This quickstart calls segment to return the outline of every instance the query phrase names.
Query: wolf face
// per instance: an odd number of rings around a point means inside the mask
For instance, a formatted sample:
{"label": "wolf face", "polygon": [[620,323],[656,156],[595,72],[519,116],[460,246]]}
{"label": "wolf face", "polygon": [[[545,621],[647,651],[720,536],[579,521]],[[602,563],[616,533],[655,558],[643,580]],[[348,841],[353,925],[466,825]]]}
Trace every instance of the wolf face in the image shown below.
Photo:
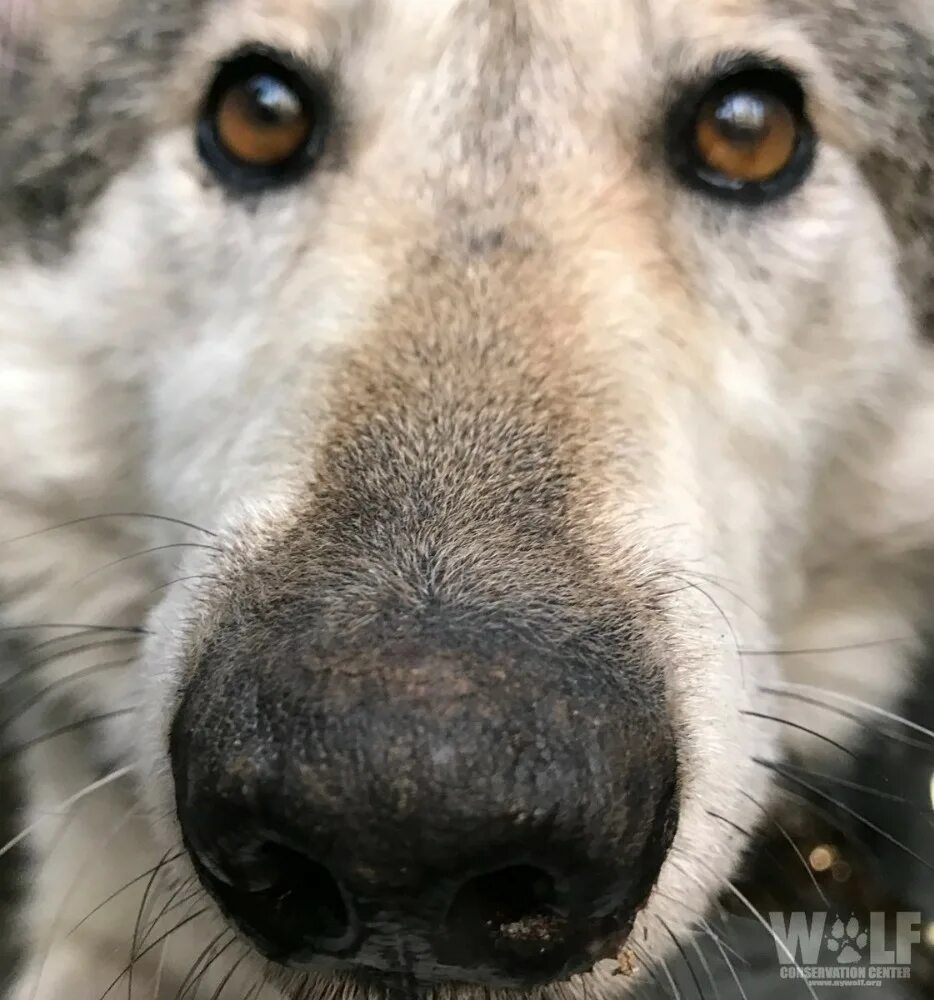
{"label": "wolf face", "polygon": [[[842,723],[832,700],[792,701],[795,683],[842,689],[873,702],[898,694],[924,602],[934,496],[923,448],[932,427],[929,371],[932,61],[929,16],[910,3],[659,1],[641,3],[229,0],[223,3],[46,3],[19,40],[0,124],[0,358],[4,620],[49,642],[39,623],[83,623],[91,640],[38,659],[54,707],[28,716],[42,733],[59,716],[94,727],[65,766],[61,739],[43,742],[31,773],[39,803],[56,804],[102,774],[133,770],[135,847],[123,851],[118,886],[151,867],[205,956],[218,946],[216,990],[265,979],[289,993],[376,986],[532,989],[569,980],[612,994],[625,986],[612,972],[625,947],[649,973],[728,882],[769,799],[777,759],[807,729],[826,735]],[[117,903],[65,946],[50,925],[68,864],[48,857],[31,914],[34,965],[25,990],[86,981],[91,998],[122,970],[89,968],[86,956],[116,940],[141,953]],[[70,836],[94,847],[101,815],[122,815],[115,784],[89,802]],[[105,641],[125,644],[116,662],[99,663]],[[86,888],[70,906],[81,920],[94,902]],[[868,639],[862,653],[830,651]]]}

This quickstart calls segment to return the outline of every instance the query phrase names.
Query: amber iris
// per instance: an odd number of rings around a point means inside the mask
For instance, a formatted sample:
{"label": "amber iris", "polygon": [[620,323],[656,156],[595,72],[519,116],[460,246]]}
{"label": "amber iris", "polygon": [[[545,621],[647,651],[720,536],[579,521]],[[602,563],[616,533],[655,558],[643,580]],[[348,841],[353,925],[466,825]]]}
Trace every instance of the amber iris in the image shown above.
{"label": "amber iris", "polygon": [[705,168],[723,180],[738,185],[767,183],[780,175],[794,160],[799,141],[799,117],[779,96],[762,91],[739,89],[713,96],[702,105],[696,121],[695,136],[697,154]]}
{"label": "amber iris", "polygon": [[215,112],[215,130],[218,141],[230,157],[246,165],[257,167],[275,167],[288,161],[302,151],[309,139],[314,123],[312,114],[300,95],[284,80],[270,74],[261,73],[235,83],[220,97]]}

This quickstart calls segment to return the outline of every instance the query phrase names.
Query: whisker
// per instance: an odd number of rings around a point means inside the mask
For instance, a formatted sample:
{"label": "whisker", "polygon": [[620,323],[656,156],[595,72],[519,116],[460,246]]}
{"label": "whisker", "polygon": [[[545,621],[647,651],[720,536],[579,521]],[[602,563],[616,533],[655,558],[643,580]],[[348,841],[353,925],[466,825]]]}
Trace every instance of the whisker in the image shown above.
{"label": "whisker", "polygon": [[85,630],[89,632],[99,632],[133,634],[142,636],[151,634],[150,630],[140,627],[130,627],[110,626],[75,623],[35,623],[33,624],[20,624],[0,627],[0,634],[9,633],[38,631],[43,629],[52,630]]}
{"label": "whisker", "polygon": [[[595,1000],[595,995],[594,990],[591,989],[591,984],[586,980],[582,980],[581,985],[581,992],[582,996],[581,1000]],[[303,984],[303,993],[307,994],[307,982]]]}
{"label": "whisker", "polygon": [[[202,916],[209,911],[207,907],[187,916],[181,920],[171,929],[133,958],[133,965],[185,926]],[[127,966],[122,970],[101,995],[99,1000],[105,1000],[129,971],[131,966]]]}
{"label": "whisker", "polygon": [[149,591],[147,596],[158,593],[171,587],[183,583],[199,580],[207,579],[216,581],[221,579],[218,574],[194,574],[187,576],[177,578],[156,587]]}
{"label": "whisker", "polygon": [[146,910],[148,901],[159,874],[166,860],[171,852],[171,847],[164,854],[150,876],[141,899],[132,937],[128,970],[127,999],[132,1000],[133,973],[135,958],[139,945],[139,938],[143,917]]}
{"label": "whisker", "polygon": [[663,891],[656,886],[653,890],[653,894],[672,903],[689,912],[694,920],[699,921],[705,912],[694,907],[689,906],[681,899]]}
{"label": "whisker", "polygon": [[725,948],[718,935],[717,936],[707,924],[704,928],[706,935],[713,941],[719,952],[723,962],[730,974],[736,986],[742,1000],[748,1000],[748,999],[738,974],[729,957]]}
{"label": "whisker", "polygon": [[761,622],[766,621],[765,616],[755,608],[743,597],[733,589],[725,584],[723,580],[719,578],[699,571],[686,569],[682,568],[679,572],[688,574],[696,577],[712,585],[717,587],[744,607],[755,617]]}
{"label": "whisker", "polygon": [[[728,879],[725,886],[743,905],[772,938],[776,943],[782,952],[794,966],[800,976],[808,993],[812,1000],[818,1000],[814,990],[797,961],[787,946],[776,933],[755,905]],[[675,859],[670,859],[684,876],[697,884],[703,889],[703,885],[692,873],[677,865]],[[690,860],[694,863],[711,871],[711,869],[698,858],[692,856]]]}
{"label": "whisker", "polygon": [[683,1000],[681,993],[677,986],[666,961],[660,958],[659,963],[671,987],[674,1000]]}
{"label": "whisker", "polygon": [[916,637],[904,636],[871,640],[835,646],[775,649],[750,649],[741,651],[743,656],[752,657],[778,657],[827,655],[844,652],[851,652],[879,648],[891,645],[912,643],[916,641]]}
{"label": "whisker", "polygon": [[739,663],[742,687],[745,688],[745,670],[738,637],[729,617],[721,606],[702,586],[674,573],[671,577],[679,580],[689,588],[701,594],[716,610],[726,626],[731,636],[734,648],[737,654]]}
{"label": "whisker", "polygon": [[[175,1000],[184,1000],[193,987],[197,988],[204,975],[216,959],[222,955],[226,949],[230,947],[236,939],[227,927],[215,936],[212,940],[203,950],[194,962],[177,990]],[[213,958],[209,958],[212,952],[220,941],[230,935],[230,940]],[[202,971],[198,972],[203,962],[207,963]]]}
{"label": "whisker", "polygon": [[11,544],[36,538],[49,533],[67,528],[109,519],[140,519],[157,521],[191,529],[212,537],[218,537],[217,533],[188,521],[167,516],[153,514],[129,512],[117,512],[119,513],[93,515],[77,518],[48,527],[0,541],[0,547]]}
{"label": "whisker", "polygon": [[752,832],[748,830],[741,825],[718,813],[705,808],[705,813],[712,818],[727,825],[735,831],[741,834],[748,842],[754,838]]}
{"label": "whisker", "polygon": [[[60,822],[45,849],[45,859],[50,861],[66,840],[69,831],[76,818],[76,813],[70,812],[59,816]],[[54,946],[55,942],[52,934],[47,934],[47,947],[41,964],[32,982],[31,997],[35,997],[41,984],[45,962],[48,957],[49,952]]]}
{"label": "whisker", "polygon": [[[77,866],[78,874],[71,884],[67,892],[63,894],[51,923],[49,938],[50,944],[37,971],[30,1000],[36,1000],[45,970],[53,948],[56,943],[55,939],[64,914],[76,891],[85,877],[96,856],[100,854],[105,856],[110,846],[137,812],[138,806],[132,805],[122,816],[102,843],[93,843],[89,851],[85,852],[81,861]],[[67,940],[67,936],[61,940]]]}
{"label": "whisker", "polygon": [[816,739],[834,747],[854,760],[858,759],[855,753],[840,743],[797,722],[763,713],[748,710],[744,710],[740,713],[744,716],[780,724],[795,730],[806,733]]}
{"label": "whisker", "polygon": [[805,988],[812,999],[817,1000],[813,987],[804,975],[803,971],[786,945],[775,932],[759,911],[745,895],[735,886],[731,880],[727,880],[726,885],[730,892],[744,905],[760,924],[766,930],[788,959],[793,963],[796,970],[801,977]]}
{"label": "whisker", "polygon": [[120,780],[130,774],[135,769],[131,765],[114,771],[108,775],[90,784],[64,801],[53,810],[46,812],[0,848],[0,859],[7,854],[34,832],[52,816],[67,816],[76,805],[96,792]]}
{"label": "whisker", "polygon": [[867,857],[875,855],[876,849],[868,842],[861,828],[854,823],[850,823],[848,817],[841,816],[839,812],[835,813],[831,807],[817,802],[813,796],[807,796],[782,783],[778,783],[775,787],[775,791],[796,804],[799,809],[811,813],[832,829],[840,832],[851,846],[857,848]]}
{"label": "whisker", "polygon": [[660,916],[655,917],[671,940],[689,973],[693,982],[699,1000],[706,1000],[702,987],[694,969],[687,957],[687,955],[680,941],[668,925]]}
{"label": "whisker", "polygon": [[88,717],[84,719],[64,725],[52,731],[19,744],[0,755],[0,763],[4,762],[56,738],[78,731],[87,726],[134,714],[138,711],[138,707],[131,707]]}
{"label": "whisker", "polygon": [[153,990],[151,996],[151,1000],[158,1000],[162,993],[162,983],[168,950],[167,942],[163,942],[161,948],[153,984]]}
{"label": "whisker", "polygon": [[775,764],[759,758],[753,758],[754,762],[765,768],[774,772],[797,784],[831,804],[834,808],[839,809],[882,837],[893,845],[899,848],[930,871],[934,872],[934,865],[915,852],[905,844],[858,812],[817,787],[794,774]]}
{"label": "whisker", "polygon": [[[719,935],[713,929],[707,920],[701,918],[696,922],[704,929],[706,934],[709,936],[746,968],[751,967],[751,961],[741,954]],[[726,916],[724,911],[723,918],[725,922]]]}
{"label": "whisker", "polygon": [[170,896],[154,919],[151,920],[140,940],[140,946],[146,945],[150,935],[154,932],[161,921],[171,913],[185,906],[202,895],[200,887],[190,888],[195,881],[193,877],[182,882]]}
{"label": "whisker", "polygon": [[776,681],[760,689],[765,693],[779,694],[796,691],[807,691],[812,697],[814,692],[859,708],[872,714],[910,729],[934,741],[934,732],[926,727],[880,707],[848,695],[828,689],[810,685]]}
{"label": "whisker", "polygon": [[642,964],[653,983],[656,989],[661,991],[664,996],[671,998],[672,994],[661,982],[658,976],[657,971],[656,963],[650,959],[643,949],[635,942],[630,941],[626,945],[633,953]]}
{"label": "whisker", "polygon": [[721,995],[716,980],[699,944],[696,939],[696,935],[692,935],[691,940],[692,950],[695,952],[714,994],[714,1000],[721,1000]]}
{"label": "whisker", "polygon": [[[199,989],[205,983],[207,975],[216,964],[229,950],[232,946],[239,941],[235,932],[229,930],[230,938],[210,960],[198,976],[196,980],[189,989],[189,996],[194,997],[196,995],[194,991]],[[180,997],[179,1000],[184,1000],[184,997]]]}
{"label": "whisker", "polygon": [[126,635],[103,639],[95,639],[91,642],[84,642],[68,648],[59,650],[37,659],[33,655],[39,647],[27,652],[30,656],[30,669],[37,670],[48,665],[79,654],[141,642],[144,637],[140,635]]}
{"label": "whisker", "polygon": [[136,662],[135,658],[99,664],[77,671],[46,686],[17,707],[14,714],[0,721],[0,731],[8,727],[32,708],[61,689],[66,688],[70,685],[100,674],[119,669],[124,669]]}
{"label": "whisker", "polygon": [[102,909],[121,894],[159,870],[162,865],[173,862],[183,856],[184,852],[180,851],[151,868],[143,872],[112,893],[92,910],[68,931],[66,938],[71,936]]}
{"label": "whisker", "polygon": [[761,689],[773,696],[820,708],[839,717],[844,718],[873,735],[905,747],[930,753],[934,750],[934,743],[920,740],[895,732],[854,711],[850,711],[840,706],[830,704],[817,698],[797,693],[766,689]]}
{"label": "whisker", "polygon": [[[753,832],[745,828],[739,824],[720,814],[710,810],[705,810],[706,814],[712,818],[725,824],[743,836],[747,842],[751,842],[755,839]],[[780,875],[784,875],[785,871],[785,866],[781,858],[775,854],[773,850],[767,846],[763,846],[762,851],[774,865]]]}
{"label": "whisker", "polygon": [[150,547],[116,559],[93,570],[77,579],[75,583],[80,584],[114,567],[145,556],[178,549],[195,549],[211,551],[217,553],[224,553],[220,547],[204,543],[186,542],[180,542]]}
{"label": "whisker", "polygon": [[770,811],[747,792],[740,790],[743,795],[764,814],[765,818],[779,831],[791,848],[801,863],[826,909],[830,910],[830,903],[819,882],[810,864],[808,863],[798,845],[786,829]]}
{"label": "whisker", "polygon": [[97,641],[57,652],[37,661],[31,661],[0,684],[0,695],[22,680],[24,676],[30,675],[51,664],[74,656],[122,645],[139,642],[139,638],[134,636]]}
{"label": "whisker", "polygon": [[[45,649],[73,639],[82,639],[96,634],[96,629],[83,629],[70,634],[62,635],[51,638],[38,643],[25,649],[23,652],[31,657]],[[135,641],[132,636],[126,641]]]}
{"label": "whisker", "polygon": [[905,806],[923,818],[927,818],[931,807],[926,807],[897,794],[883,791],[883,790],[831,774],[811,770],[785,762],[782,766],[791,771],[838,785],[845,788],[863,793],[872,797]]}
{"label": "whisker", "polygon": [[264,988],[265,984],[260,978],[250,990],[249,993],[244,996],[243,1000],[256,1000],[260,990]]}
{"label": "whisker", "polygon": [[224,990],[246,958],[250,955],[250,950],[247,946],[235,963],[231,967],[223,978],[209,1000],[220,1000]]}

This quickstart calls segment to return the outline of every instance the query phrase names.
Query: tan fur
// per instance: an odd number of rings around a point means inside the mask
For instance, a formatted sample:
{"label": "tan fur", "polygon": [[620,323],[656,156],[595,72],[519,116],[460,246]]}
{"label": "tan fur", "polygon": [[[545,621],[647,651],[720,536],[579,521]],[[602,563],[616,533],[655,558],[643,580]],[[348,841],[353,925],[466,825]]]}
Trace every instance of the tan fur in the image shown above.
{"label": "tan fur", "polygon": [[[497,504],[521,456],[486,432],[474,475],[458,449],[475,428],[522,424],[549,441],[548,454],[521,485],[534,508],[534,475],[562,477],[561,528],[583,554],[573,586],[633,597],[649,608],[636,624],[663,653],[684,770],[682,818],[673,854],[635,931],[641,949],[661,961],[671,947],[660,921],[681,932],[731,876],[745,845],[735,829],[758,825],[772,779],[752,758],[775,758],[799,734],[742,713],[777,714],[836,736],[843,717],[762,691],[792,680],[890,705],[903,687],[931,595],[926,555],[934,541],[934,485],[928,451],[934,428],[931,352],[927,339],[930,244],[910,220],[933,209],[922,179],[933,155],[907,123],[934,91],[924,5],[815,0],[646,0],[638,3],[268,0],[157,4],[153,17],[179,35],[167,54],[155,33],[134,53],[121,46],[124,18],[146,25],[145,5],[118,0],[102,5],[48,4],[23,52],[55,74],[19,74],[19,117],[0,143],[0,234],[6,233],[0,279],[0,599],[6,624],[98,623],[150,629],[134,666],[73,685],[68,712],[94,714],[133,704],[139,714],[98,727],[90,740],[53,743],[30,764],[38,810],[54,807],[115,764],[133,763],[140,779],[95,792],[56,845],[52,821],[38,841],[45,856],[29,919],[31,955],[15,1000],[95,1000],[127,962],[145,879],[66,940],[62,933],[114,890],[178,848],[165,736],[192,647],[205,639],[220,601],[259,557],[321,530],[313,514],[332,490],[353,496],[335,462],[374,422],[396,441],[434,405],[456,415],[458,435],[429,456],[456,481],[445,556],[511,588],[537,578],[550,542],[516,539]],[[667,100],[720,53],[752,50],[785,60],[805,75],[822,146],[814,175],[787,203],[745,212],[681,189],[666,166],[660,137]],[[192,144],[193,121],[216,59],[256,40],[296,51],[336,76],[346,121],[336,162],[307,182],[246,207],[211,182]],[[919,90],[890,88],[887,115],[872,109],[861,81],[870,47],[920,66],[891,66]],[[165,960],[166,997],[223,924],[208,902],[208,910]],[[100,66],[134,87],[101,92],[75,136],[54,115]],[[57,528],[77,518],[135,510],[186,519],[218,532],[219,538],[160,522],[113,518]],[[141,815],[116,832],[109,870],[77,870],[136,803]],[[37,214],[22,193],[60,183],[68,212]],[[607,965],[569,991],[615,995],[627,986]],[[96,649],[41,668],[46,684],[101,661]],[[269,588],[304,586],[298,556],[267,568]],[[221,551],[173,549],[101,568],[136,551],[183,541],[218,545]],[[858,654],[762,655],[872,642]],[[237,945],[204,986],[206,998],[244,951]],[[263,965],[247,955],[236,973],[248,987]],[[155,965],[139,968],[140,995],[154,988]],[[52,712],[26,723],[41,733],[55,725]],[[181,858],[171,877],[191,875]],[[901,23],[918,34],[905,46]]]}

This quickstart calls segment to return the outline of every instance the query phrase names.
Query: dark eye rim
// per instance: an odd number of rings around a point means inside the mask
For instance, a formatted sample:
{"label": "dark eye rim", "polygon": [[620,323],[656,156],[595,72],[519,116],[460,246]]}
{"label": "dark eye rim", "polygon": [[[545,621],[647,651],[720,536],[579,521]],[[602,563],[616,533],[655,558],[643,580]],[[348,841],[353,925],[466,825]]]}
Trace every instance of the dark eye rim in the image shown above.
{"label": "dark eye rim", "polygon": [[[809,176],[817,154],[817,136],[807,114],[805,89],[800,77],[784,63],[747,56],[729,62],[714,75],[688,88],[670,111],[667,130],[668,159],[678,179],[687,187],[728,203],[753,208],[776,202],[797,190]],[[737,181],[719,173],[704,163],[696,142],[696,124],[699,113],[707,103],[738,90],[754,90],[774,95],[793,113],[797,127],[797,144],[790,161],[775,177],[759,182]]]}
{"label": "dark eye rim", "polygon": [[[253,193],[289,186],[306,176],[321,159],[333,119],[333,109],[328,86],[322,77],[305,64],[286,53],[266,46],[250,46],[237,51],[220,62],[200,111],[196,134],[198,151],[202,159],[225,186],[241,193]],[[304,106],[309,109],[311,121],[308,137],[296,152],[278,164],[270,165],[251,164],[237,158],[224,144],[219,135],[217,115],[224,97],[231,87],[260,74],[273,76],[287,84],[298,96]]]}

